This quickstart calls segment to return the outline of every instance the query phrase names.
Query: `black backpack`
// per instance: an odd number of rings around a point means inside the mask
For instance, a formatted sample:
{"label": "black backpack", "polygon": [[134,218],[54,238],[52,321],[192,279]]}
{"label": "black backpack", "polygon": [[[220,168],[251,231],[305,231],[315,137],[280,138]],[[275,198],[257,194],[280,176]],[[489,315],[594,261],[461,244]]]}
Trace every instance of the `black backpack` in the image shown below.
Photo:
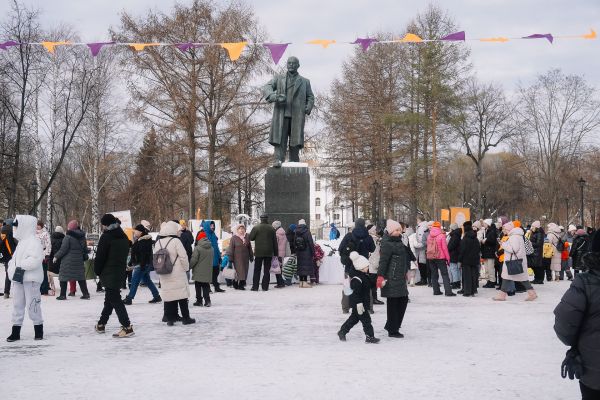
{"label": "black backpack", "polygon": [[296,251],[302,251],[306,250],[306,242],[303,237],[304,236],[297,236],[297,234],[295,234],[294,243],[294,247]]}
{"label": "black backpack", "polygon": [[358,251],[358,250],[362,244],[363,239],[359,239],[357,244],[356,238],[352,235],[346,246],[340,249],[340,258],[343,265],[348,265],[352,264],[350,257],[350,253],[354,251]]}

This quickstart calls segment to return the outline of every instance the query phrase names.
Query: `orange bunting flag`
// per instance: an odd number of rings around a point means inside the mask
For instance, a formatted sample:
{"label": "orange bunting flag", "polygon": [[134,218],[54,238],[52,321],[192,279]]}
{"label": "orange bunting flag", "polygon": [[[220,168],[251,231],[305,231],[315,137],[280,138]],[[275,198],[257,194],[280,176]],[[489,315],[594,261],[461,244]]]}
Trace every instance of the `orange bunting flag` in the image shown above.
{"label": "orange bunting flag", "polygon": [[161,44],[157,43],[130,43],[129,46],[133,48],[135,50],[139,52],[140,51],[142,51],[147,47],[159,46]]}
{"label": "orange bunting flag", "polygon": [[582,35],[582,38],[587,39],[596,39],[597,37],[597,35],[595,30],[591,29],[591,32],[588,34],[586,34]]}
{"label": "orange bunting flag", "polygon": [[480,41],[485,42],[505,42],[509,41],[509,39],[505,37],[496,37],[494,38],[483,38],[479,39]]}
{"label": "orange bunting flag", "polygon": [[42,44],[42,45],[49,53],[54,54],[56,46],[69,44],[71,42],[65,41],[55,42],[45,41],[40,43]]}
{"label": "orange bunting flag", "polygon": [[423,39],[415,34],[409,33],[407,33],[404,37],[404,38],[400,40],[400,42],[409,43],[418,43],[423,42]]}
{"label": "orange bunting flag", "polygon": [[334,40],[329,40],[319,39],[317,40],[312,40],[306,43],[310,44],[319,45],[320,45],[324,48],[326,48],[330,45],[336,43],[336,41]]}
{"label": "orange bunting flag", "polygon": [[228,53],[231,61],[235,61],[238,60],[241,55],[242,51],[244,50],[248,43],[248,42],[243,41],[245,42],[227,43],[220,43],[221,47],[227,50]]}

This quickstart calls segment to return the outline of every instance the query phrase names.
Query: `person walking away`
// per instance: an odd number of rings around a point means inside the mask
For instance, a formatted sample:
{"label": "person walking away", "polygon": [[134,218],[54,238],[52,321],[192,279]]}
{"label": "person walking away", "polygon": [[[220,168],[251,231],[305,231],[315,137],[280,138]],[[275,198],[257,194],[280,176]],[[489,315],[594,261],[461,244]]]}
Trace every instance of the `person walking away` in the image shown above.
{"label": "person walking away", "polygon": [[376,285],[377,275],[379,266],[380,256],[380,248],[381,236],[378,234],[376,225],[371,225],[373,226],[368,227],[368,231],[375,244],[375,250],[369,254],[368,261],[369,259],[369,275],[371,282],[371,293],[372,305],[381,305],[386,304],[378,299],[378,289]]}
{"label": "person walking away", "polygon": [[221,252],[219,248],[217,235],[215,233],[215,225],[214,221],[209,220],[205,220],[202,224],[203,230],[205,233],[207,238],[211,243],[214,253],[213,260],[212,283],[216,293],[221,293],[226,291],[221,289],[218,280],[220,270],[221,260]]}
{"label": "person walking away", "polygon": [[464,235],[460,243],[459,250],[459,255],[458,259],[461,265],[463,277],[463,291],[462,295],[465,297],[474,297],[477,292],[477,283],[479,275],[480,262],[481,258],[480,249],[480,243],[475,233],[472,228],[472,221],[466,221],[463,225]]}
{"label": "person walking away", "polygon": [[[179,235],[181,241],[185,249],[188,256],[188,262],[190,261],[192,254],[193,249],[192,249],[194,242],[194,237],[192,233],[188,230],[187,224],[185,220],[182,219],[178,221],[181,228]],[[187,276],[189,281],[190,275],[189,270]]]}
{"label": "person walking away", "polygon": [[370,304],[370,280],[368,275],[369,265],[368,259],[360,255],[356,251],[352,251],[349,256],[356,271],[350,279],[350,287],[352,291],[349,297],[349,300],[352,311],[350,315],[338,332],[338,336],[341,341],[347,341],[346,336],[352,328],[360,321],[362,324],[364,332],[366,336],[365,343],[377,344],[381,340],[375,337],[370,315],[368,311]]}
{"label": "person walking away", "polygon": [[58,288],[56,287],[54,281],[54,277],[59,278],[60,264],[60,260],[54,261],[55,255],[60,249],[62,245],[65,235],[64,229],[60,226],[56,226],[55,230],[50,237],[51,241],[51,251],[49,259],[48,268],[48,275],[49,285],[54,294],[58,293],[60,289],[60,279]]}
{"label": "person walking away", "polygon": [[210,285],[212,278],[214,251],[211,243],[206,237],[202,237],[196,242],[190,263],[190,269],[192,272],[192,278],[194,281],[196,296],[196,302],[192,305],[202,307],[211,307],[210,289]]}
{"label": "person walking away", "polygon": [[544,284],[544,276],[543,253],[544,241],[545,237],[545,233],[541,225],[540,221],[534,221],[531,226],[531,232],[530,240],[534,249],[534,253],[528,260],[532,262],[531,267],[534,272],[534,279],[531,284]]}
{"label": "person walking away", "polygon": [[36,229],[36,236],[41,242],[44,253],[43,269],[44,271],[44,279],[41,285],[40,290],[42,295],[48,295],[49,287],[47,272],[48,268],[48,259],[50,255],[51,249],[51,243],[49,234],[44,225],[43,221],[39,220],[38,219]]}
{"label": "person walking away", "polygon": [[[275,230],[276,237],[277,243],[277,256],[279,260],[279,264],[283,266],[283,259],[291,252],[289,243],[287,239],[286,232],[281,225],[281,221],[275,221],[271,224]],[[282,274],[276,274],[277,285],[274,287],[279,288],[286,288]]]}
{"label": "person walking away", "polygon": [[498,243],[499,239],[498,234],[498,229],[491,219],[485,219],[483,223],[485,234],[483,241],[481,243],[481,257],[483,260],[486,273],[488,279],[483,288],[495,288],[500,282],[496,278],[496,270],[495,265],[496,257],[496,253],[498,249]]}
{"label": "person walking away", "polygon": [[250,241],[255,241],[254,251],[255,261],[254,268],[252,291],[258,291],[261,273],[263,271],[263,276],[261,286],[263,291],[268,291],[270,282],[270,272],[272,257],[276,255],[278,246],[276,236],[276,232],[272,225],[268,223],[268,215],[264,214],[260,216],[260,223],[254,226],[249,236]]}
{"label": "person walking away", "polygon": [[94,271],[101,281],[105,289],[105,296],[104,305],[99,319],[95,327],[96,332],[101,334],[105,333],[105,328],[114,309],[122,328],[118,332],[112,335],[115,338],[127,338],[133,336],[134,332],[125,306],[121,298],[120,293],[121,285],[126,276],[127,259],[130,246],[130,241],[120,226],[120,221],[111,214],[104,214],[100,221],[103,228],[103,232],[99,239],[94,264]]}
{"label": "person walking away", "polygon": [[561,238],[561,231],[559,226],[555,223],[551,223],[547,225],[548,231],[548,240],[552,247],[552,256],[550,264],[551,276],[551,280],[559,281],[561,270],[562,272],[562,252],[564,249],[564,243]]}
{"label": "person walking away", "polygon": [[[508,239],[501,244],[504,251],[504,260],[502,270],[502,286],[500,290],[493,300],[498,301],[505,301],[512,282],[522,282],[528,294],[526,301],[533,301],[538,297],[530,282],[527,271],[528,267],[524,241],[523,239],[524,233],[521,227],[515,228],[513,222],[507,222],[502,228],[505,234],[508,235]],[[521,268],[514,271],[510,271],[508,265],[511,261],[521,262]]]}
{"label": "person walking away", "polygon": [[298,221],[294,237],[294,241],[290,244],[294,248],[297,259],[297,271],[300,281],[300,288],[313,288],[309,281],[309,276],[314,276],[314,261],[315,249],[313,239],[304,219]]}
{"label": "person walking away", "polygon": [[458,224],[454,223],[450,225],[450,230],[449,239],[447,243],[448,250],[450,258],[449,271],[451,285],[452,289],[461,289],[461,268],[459,264],[460,245],[461,243],[462,229],[458,227]]}
{"label": "person walking away", "polygon": [[[353,251],[357,251],[362,256],[368,259],[369,254],[375,251],[375,243],[366,228],[366,224],[364,218],[356,218],[352,231],[347,233],[342,240],[339,246],[338,251],[340,255],[340,260],[345,269],[345,277],[352,277],[356,271],[350,259],[349,254]],[[342,289],[342,297],[341,304],[343,313],[349,313],[350,307],[349,299]]]}
{"label": "person walking away", "polygon": [[335,223],[331,223],[330,226],[329,239],[330,241],[337,240],[340,236],[340,232],[335,225]]}
{"label": "person walking away", "polygon": [[[161,224],[160,233],[161,238],[156,241],[154,248],[154,255],[166,248],[169,259],[172,264],[172,272],[161,275],[161,296],[164,302],[164,309],[166,320],[168,326],[173,326],[177,320],[178,312],[180,308],[183,325],[194,324],[196,319],[190,318],[188,300],[190,294],[189,289],[189,283],[186,273],[189,269],[189,264],[187,258],[187,254],[181,242],[178,238],[179,224],[173,221],[168,221]],[[213,259],[212,263],[214,264],[214,245],[213,248]],[[209,223],[204,227],[209,229]],[[208,232],[206,232],[208,241]]]}
{"label": "person walking away", "polygon": [[13,224],[14,234],[19,243],[8,263],[7,273],[12,282],[11,286],[13,297],[12,330],[11,334],[7,339],[8,343],[20,340],[20,334],[26,310],[34,326],[35,340],[43,340],[43,319],[42,315],[40,286],[43,279],[44,271],[42,265],[44,258],[44,251],[40,241],[36,236],[36,218],[28,215],[17,215]]}
{"label": "person walking away", "polygon": [[150,277],[150,272],[152,268],[153,250],[153,242],[152,237],[147,230],[142,224],[138,224],[134,229],[133,233],[134,241],[131,250],[130,266],[134,266],[133,273],[128,295],[124,298],[124,305],[131,305],[139,287],[140,282],[144,283],[151,292],[153,297],[148,303],[152,304],[163,302],[158,290]]}
{"label": "person walking away", "polygon": [[230,240],[228,253],[236,273],[236,279],[233,284],[234,289],[245,290],[247,277],[249,269],[249,263],[255,260],[253,251],[249,236],[246,232],[246,228],[243,224],[239,224],[235,230],[235,233]]}
{"label": "person walking away", "polygon": [[392,220],[387,220],[386,227],[386,232],[381,240],[380,257],[378,270],[377,287],[381,288],[381,296],[386,298],[387,302],[387,319],[385,328],[388,332],[388,336],[394,338],[402,338],[405,336],[399,332],[403,321],[408,302],[408,292],[406,278],[410,263],[416,259],[412,253],[402,242],[402,224]]}
{"label": "person walking away", "polygon": [[82,293],[81,299],[85,300],[89,300],[90,296],[85,278],[84,260],[87,255],[87,246],[85,238],[85,233],[80,229],[77,220],[73,220],[68,223],[68,230],[59,250],[54,256],[53,263],[60,261],[59,281],[60,283],[60,295],[55,299],[60,300],[67,300],[66,294],[68,282],[73,280],[78,282]]}
{"label": "person walking away", "polygon": [[450,261],[445,235],[441,229],[441,224],[436,220],[432,225],[427,241],[427,251],[426,255],[431,267],[431,279],[434,295],[441,295],[439,280],[439,274],[441,273],[444,286],[444,292],[446,296],[457,296],[452,291],[449,279],[448,269],[449,259]]}
{"label": "person walking away", "polygon": [[0,253],[2,257],[0,261],[4,265],[5,271],[5,275],[4,290],[3,295],[4,299],[8,299],[10,297],[11,285],[11,281],[9,277],[8,270],[8,263],[12,258],[17,246],[17,241],[13,236],[13,227],[10,225],[4,225],[0,230]]}
{"label": "person walking away", "polygon": [[590,237],[584,229],[578,229],[576,233],[570,253],[571,258],[573,263],[573,267],[575,274],[584,271],[583,256],[587,253],[589,246],[590,241]]}
{"label": "person walking away", "polygon": [[583,400],[600,399],[600,235],[597,231],[591,240],[591,246],[582,258],[582,270],[587,272],[577,274],[567,291],[554,311],[555,319],[554,329],[557,336],[565,345],[570,347],[562,364],[561,369],[563,378],[568,375],[570,379],[578,378]]}

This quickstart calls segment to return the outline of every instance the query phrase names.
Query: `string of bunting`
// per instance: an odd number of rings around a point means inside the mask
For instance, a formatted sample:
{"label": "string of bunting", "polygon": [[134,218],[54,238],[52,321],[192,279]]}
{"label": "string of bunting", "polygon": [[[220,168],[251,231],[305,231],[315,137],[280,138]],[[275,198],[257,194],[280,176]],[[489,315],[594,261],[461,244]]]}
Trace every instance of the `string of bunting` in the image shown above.
{"label": "string of bunting", "polygon": [[[80,43],[65,41],[45,41],[37,43],[22,43],[10,40],[0,44],[0,50],[7,50],[12,47],[23,45],[39,45],[44,47],[49,53],[54,54],[57,47],[62,46],[87,46],[94,57],[98,55],[101,49],[106,46],[126,46],[137,52],[141,52],[150,47],[174,46],[183,52],[206,46],[219,46],[226,50],[231,61],[237,61],[247,46],[262,46],[269,50],[274,63],[278,64],[290,43],[252,43],[247,41],[227,43],[195,43],[191,42],[181,43],[160,43],[156,42],[146,43],[123,43],[114,41],[90,43]],[[423,39],[414,33],[408,33],[400,39],[380,41],[374,38],[358,38],[352,42],[340,42],[330,39],[321,39],[309,40],[306,44],[320,46],[325,49],[332,45],[341,44],[360,45],[363,51],[368,51],[369,47],[375,44],[404,43],[412,43],[472,41],[504,43],[513,40],[545,39],[551,44],[557,39],[585,39],[592,40],[597,38],[597,32],[592,28],[589,33],[580,35],[560,36],[555,36],[550,33],[537,33],[522,37],[491,37],[467,39],[464,31],[456,32],[438,39]]]}

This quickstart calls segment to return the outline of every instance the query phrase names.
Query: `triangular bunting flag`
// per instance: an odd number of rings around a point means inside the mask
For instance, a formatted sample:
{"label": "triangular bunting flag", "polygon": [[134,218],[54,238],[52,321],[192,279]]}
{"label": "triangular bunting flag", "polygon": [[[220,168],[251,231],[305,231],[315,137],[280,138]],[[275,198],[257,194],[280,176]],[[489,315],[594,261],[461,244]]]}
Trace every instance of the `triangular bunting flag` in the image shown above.
{"label": "triangular bunting flag", "polygon": [[306,43],[310,44],[319,45],[323,47],[323,48],[327,48],[330,45],[336,43],[336,41],[334,40],[316,39],[318,40],[312,40]]}
{"label": "triangular bunting flag", "polygon": [[582,38],[587,39],[596,39],[597,37],[597,35],[595,30],[591,29],[591,32],[588,34],[586,34],[582,35]]}
{"label": "triangular bunting flag", "polygon": [[485,42],[505,42],[509,41],[509,39],[505,37],[496,37],[494,38],[483,38],[479,39],[480,41]]}
{"label": "triangular bunting flag", "polygon": [[553,38],[552,34],[533,34],[522,38],[525,39],[543,39],[543,38],[547,39],[550,43],[553,43]]}
{"label": "triangular bunting flag", "polygon": [[104,45],[111,45],[116,43],[114,42],[98,42],[96,43],[88,43],[87,45],[89,48],[93,57],[97,56],[99,52]]}
{"label": "triangular bunting flag", "polygon": [[373,38],[358,38],[353,42],[350,44],[358,44],[362,46],[363,51],[367,51],[371,44],[374,43],[378,42],[378,40]]}
{"label": "triangular bunting flag", "polygon": [[275,44],[277,43],[264,43],[263,46],[269,50],[271,54],[273,62],[277,64],[285,52],[289,44],[290,43]]}
{"label": "triangular bunting flag", "polygon": [[13,41],[7,41],[3,43],[0,43],[0,49],[5,50],[9,47],[16,46],[20,45],[20,43]]}
{"label": "triangular bunting flag", "polygon": [[423,42],[423,39],[420,37],[416,35],[411,33],[407,33],[404,38],[400,40],[400,42],[411,43],[416,43]]}
{"label": "triangular bunting flag", "polygon": [[161,45],[158,43],[129,43],[130,48],[131,47],[136,51],[142,51],[147,47],[152,47]]}
{"label": "triangular bunting flag", "polygon": [[178,48],[180,51],[185,52],[192,48],[202,47],[204,45],[202,44],[195,43],[191,42],[187,42],[189,43],[177,43],[173,45]]}
{"label": "triangular bunting flag", "polygon": [[48,41],[45,41],[41,42],[42,45],[49,53],[54,54],[55,48],[56,46],[69,44],[71,42],[66,41],[52,42]]}
{"label": "triangular bunting flag", "polygon": [[453,33],[446,36],[440,39],[440,40],[447,41],[465,41],[465,31],[461,31],[459,32]]}
{"label": "triangular bunting flag", "polygon": [[247,45],[248,42],[244,41],[245,42],[225,43],[220,43],[221,47],[222,47],[227,50],[228,53],[231,61],[235,61],[238,60],[241,55],[242,52]]}

